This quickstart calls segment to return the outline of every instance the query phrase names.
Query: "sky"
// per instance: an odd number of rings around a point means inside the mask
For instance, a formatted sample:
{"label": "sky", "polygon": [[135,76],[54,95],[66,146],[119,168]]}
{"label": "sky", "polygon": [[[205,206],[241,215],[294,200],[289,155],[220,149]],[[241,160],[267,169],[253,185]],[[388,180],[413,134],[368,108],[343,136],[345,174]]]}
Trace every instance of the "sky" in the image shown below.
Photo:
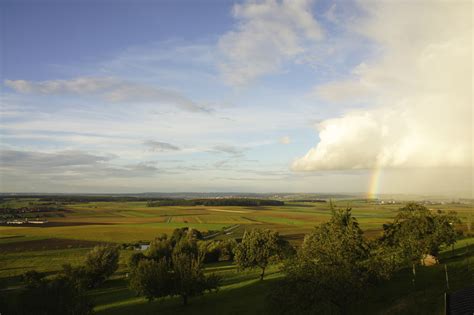
{"label": "sky", "polygon": [[0,0],[0,192],[112,193],[151,192],[282,192],[388,194],[423,194],[473,198],[472,21],[472,1],[354,1],[306,0],[178,1]]}

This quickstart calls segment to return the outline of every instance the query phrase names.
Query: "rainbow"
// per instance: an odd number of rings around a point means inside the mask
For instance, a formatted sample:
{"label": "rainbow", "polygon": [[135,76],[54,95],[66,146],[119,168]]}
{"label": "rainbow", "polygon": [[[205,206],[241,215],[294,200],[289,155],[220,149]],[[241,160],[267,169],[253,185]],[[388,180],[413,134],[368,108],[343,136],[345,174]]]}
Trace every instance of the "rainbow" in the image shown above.
{"label": "rainbow", "polygon": [[368,189],[367,194],[367,198],[370,199],[375,199],[379,193],[381,174],[382,176],[382,168],[378,166],[374,168],[370,177]]}

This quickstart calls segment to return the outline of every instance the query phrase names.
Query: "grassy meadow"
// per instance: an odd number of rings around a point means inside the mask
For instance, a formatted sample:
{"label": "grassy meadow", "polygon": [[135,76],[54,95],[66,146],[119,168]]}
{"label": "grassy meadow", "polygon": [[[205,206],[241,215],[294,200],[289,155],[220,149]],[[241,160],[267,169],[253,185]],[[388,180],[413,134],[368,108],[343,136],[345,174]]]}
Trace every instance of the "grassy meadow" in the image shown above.
{"label": "grassy meadow", "polygon": [[[123,243],[146,242],[163,233],[171,233],[175,228],[190,227],[203,231],[217,231],[213,238],[240,238],[245,231],[256,227],[273,229],[297,245],[314,226],[328,220],[331,214],[329,203],[317,202],[285,202],[284,206],[243,207],[239,206],[176,206],[148,207],[146,202],[130,201],[110,202],[72,202],[64,205],[64,210],[48,217],[48,223],[43,225],[0,225],[0,285],[14,296],[15,288],[21,284],[19,275],[33,269],[53,275],[60,270],[63,264],[80,265],[83,261],[86,253],[94,246],[101,243]],[[277,279],[282,276],[277,266],[272,266],[263,282],[258,280],[257,271],[240,272],[229,261],[206,265],[206,272],[214,272],[223,276],[223,284],[219,292],[193,298],[188,307],[182,307],[179,298],[170,298],[158,301],[148,302],[128,289],[126,277],[128,271],[127,262],[134,250],[122,249],[119,270],[104,286],[90,292],[97,314],[163,314],[263,314],[267,289],[277,284]],[[352,309],[356,314],[381,313],[383,309],[385,314],[440,314],[443,306],[443,295],[446,290],[444,263],[449,271],[451,290],[474,283],[474,215],[472,204],[442,203],[426,206],[432,210],[455,210],[463,221],[462,228],[466,237],[457,243],[454,250],[448,249],[442,254],[441,265],[419,268],[416,287],[412,286],[408,270],[399,273],[389,282],[380,284],[376,290],[368,291],[369,301]],[[380,204],[372,200],[334,200],[336,207],[351,207],[353,214],[358,220],[367,237],[374,237],[380,233],[382,225],[391,221],[402,204]],[[10,202],[15,207],[35,200],[18,199]]]}

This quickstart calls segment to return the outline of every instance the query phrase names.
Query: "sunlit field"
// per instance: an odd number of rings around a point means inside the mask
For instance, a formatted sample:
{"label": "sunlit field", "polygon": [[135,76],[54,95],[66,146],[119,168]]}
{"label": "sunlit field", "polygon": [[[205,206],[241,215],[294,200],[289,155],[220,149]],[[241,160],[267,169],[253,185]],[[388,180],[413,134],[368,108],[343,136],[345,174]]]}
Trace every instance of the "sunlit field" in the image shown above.
{"label": "sunlit field", "polygon": [[[168,207],[147,207],[146,202],[87,202],[67,205],[65,210],[60,216],[48,218],[49,223],[41,226],[0,226],[0,234],[1,238],[16,236],[16,240],[21,241],[21,237],[59,238],[118,243],[148,241],[162,233],[169,233],[176,228],[183,227],[195,228],[201,231],[216,230],[231,226],[238,225],[228,237],[239,238],[244,230],[256,227],[273,229],[292,239],[301,239],[303,234],[311,230],[316,224],[327,221],[331,214],[328,203],[312,202],[288,202],[283,206],[243,207],[238,206],[228,207],[210,207],[200,206],[180,207],[176,206]],[[381,205],[372,201],[358,200],[343,200],[333,202],[338,207],[351,207],[353,214],[358,220],[363,230],[370,234],[379,231],[384,223],[390,222],[402,204]],[[441,204],[429,206],[430,210],[451,210],[456,211],[464,222],[464,229],[468,230],[469,224],[473,219],[472,204]]]}
{"label": "sunlit field", "polygon": [[[33,269],[54,277],[66,263],[76,267],[83,263],[87,252],[97,244],[112,243],[122,245],[140,242],[146,243],[163,233],[170,234],[175,228],[188,227],[209,233],[211,239],[241,238],[245,230],[256,228],[267,228],[277,231],[294,245],[298,246],[306,234],[319,224],[329,220],[331,213],[329,202],[303,202],[287,201],[281,206],[258,206],[254,207],[232,206],[173,206],[149,207],[146,202],[89,202],[63,203],[61,211],[48,213],[48,223],[41,225],[24,225],[16,226],[4,224],[0,227],[0,282],[14,300],[16,289],[22,287],[21,274]],[[277,265],[272,265],[267,272],[267,278],[262,282],[258,280],[258,271],[239,271],[232,262],[206,263],[205,273],[216,273],[222,276],[222,284],[218,293],[210,293],[192,299],[189,306],[183,307],[178,297],[152,302],[138,296],[128,287],[129,257],[136,251],[122,246],[120,252],[119,270],[103,286],[88,293],[94,305],[96,314],[154,314],[158,311],[162,314],[188,314],[191,306],[193,314],[261,314],[267,311],[264,306],[269,291],[283,275]],[[391,281],[370,292],[367,302],[352,309],[355,314],[377,313],[383,310],[385,314],[442,314],[445,289],[443,265],[431,267],[419,267],[417,288],[412,287],[408,270],[398,272]],[[457,212],[462,221],[460,228],[464,231],[464,238],[457,243],[454,249],[446,249],[441,260],[449,268],[451,289],[461,288],[471,283],[474,270],[474,248],[472,203],[439,203],[427,206],[431,210],[452,210]],[[380,236],[383,223],[390,223],[403,203],[383,204],[376,200],[354,200],[332,200],[336,208],[351,208],[368,239]],[[36,199],[12,199],[4,201],[10,207],[16,208],[41,202]],[[422,303],[425,307],[419,310]]]}

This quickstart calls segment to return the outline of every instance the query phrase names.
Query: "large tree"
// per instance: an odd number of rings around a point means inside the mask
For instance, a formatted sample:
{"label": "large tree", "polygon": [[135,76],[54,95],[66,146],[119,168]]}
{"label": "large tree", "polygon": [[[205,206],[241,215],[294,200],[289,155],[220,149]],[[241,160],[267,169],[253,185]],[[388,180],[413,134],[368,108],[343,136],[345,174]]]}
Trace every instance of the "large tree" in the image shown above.
{"label": "large tree", "polygon": [[185,306],[188,302],[188,298],[195,296],[200,295],[205,291],[217,290],[220,280],[220,278],[215,275],[210,275],[206,276],[203,271],[201,263],[198,258],[186,253],[177,252],[173,255],[172,264],[172,269],[174,288],[174,294],[182,297],[183,303]]}
{"label": "large tree", "polygon": [[96,287],[104,282],[108,278],[118,269],[119,253],[118,246],[108,245],[106,246],[96,246],[87,254],[84,268],[85,267],[86,271],[90,278],[90,287]]}
{"label": "large tree", "polygon": [[339,210],[333,210],[331,221],[315,227],[312,233],[307,235],[295,258],[290,260],[285,264],[284,271],[286,276],[281,285],[277,286],[270,298],[276,312],[285,314],[318,313],[345,314],[352,303],[358,299],[371,281],[380,277],[383,273],[379,270],[382,266],[374,263],[370,244],[364,239],[363,234],[356,219],[351,215],[351,209]]}
{"label": "large tree", "polygon": [[412,264],[413,270],[415,270],[416,265],[420,263],[425,255],[429,254],[437,257],[442,245],[448,246],[454,244],[458,235],[454,225],[461,222],[454,211],[446,213],[442,211],[435,212],[428,210],[425,206],[415,203],[409,203],[400,209],[393,223],[384,225],[384,233],[382,239],[384,243],[395,251],[399,251],[404,259]]}
{"label": "large tree", "polygon": [[276,261],[282,257],[283,253],[288,252],[284,249],[289,247],[289,244],[279,237],[278,232],[265,229],[253,229],[255,230],[245,232],[242,239],[241,243],[236,246],[234,259],[237,265],[240,269],[257,268],[261,268],[260,280],[263,280],[267,266],[272,262]]}
{"label": "large tree", "polygon": [[169,264],[166,258],[163,258],[157,261],[152,259],[144,259],[139,261],[136,266],[132,269],[129,277],[130,279],[130,287],[140,295],[151,301],[156,298],[164,297],[172,294],[173,288],[173,279],[170,270]]}
{"label": "large tree", "polygon": [[130,286],[140,295],[144,296],[150,300],[167,296],[182,296],[183,304],[187,304],[190,297],[202,294],[206,291],[217,290],[220,280],[219,276],[213,275],[205,275],[203,271],[203,262],[205,254],[205,246],[199,246],[196,235],[200,235],[194,230],[182,229],[176,229],[171,238],[161,237],[155,240],[145,256],[136,257],[130,265],[132,269],[130,276]]}

